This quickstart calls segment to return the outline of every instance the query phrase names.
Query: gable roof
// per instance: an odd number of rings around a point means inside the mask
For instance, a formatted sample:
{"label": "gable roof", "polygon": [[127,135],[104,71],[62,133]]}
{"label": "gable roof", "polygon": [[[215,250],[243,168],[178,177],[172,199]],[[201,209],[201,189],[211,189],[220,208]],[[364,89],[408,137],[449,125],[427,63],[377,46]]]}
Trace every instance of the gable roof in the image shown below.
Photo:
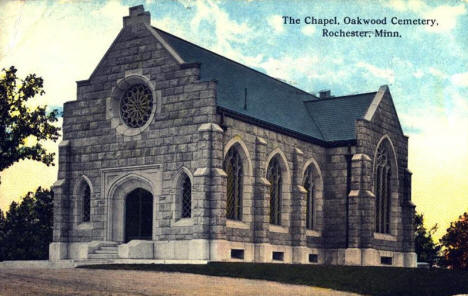
{"label": "gable roof", "polygon": [[376,92],[322,99],[311,101],[306,101],[305,106],[308,111],[317,124],[323,135],[325,141],[342,141],[355,139],[355,121],[360,118],[363,118],[368,108],[376,94]]}
{"label": "gable roof", "polygon": [[355,119],[363,118],[376,93],[370,93],[322,99],[288,84],[189,42],[159,29],[154,28],[186,63],[200,63],[200,79],[206,81],[217,80],[217,105],[222,109],[252,120],[268,124],[323,143],[356,140],[355,127]]}

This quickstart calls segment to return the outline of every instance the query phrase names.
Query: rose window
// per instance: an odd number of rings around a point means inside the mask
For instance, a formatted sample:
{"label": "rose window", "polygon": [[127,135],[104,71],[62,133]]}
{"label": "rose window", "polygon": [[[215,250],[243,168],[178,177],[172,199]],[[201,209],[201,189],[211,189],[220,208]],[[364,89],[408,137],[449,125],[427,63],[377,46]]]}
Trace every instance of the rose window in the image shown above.
{"label": "rose window", "polygon": [[150,89],[143,85],[139,84],[131,87],[126,91],[120,103],[120,111],[122,120],[130,127],[135,128],[142,127],[149,119],[152,112],[153,104],[153,99],[152,94]]}

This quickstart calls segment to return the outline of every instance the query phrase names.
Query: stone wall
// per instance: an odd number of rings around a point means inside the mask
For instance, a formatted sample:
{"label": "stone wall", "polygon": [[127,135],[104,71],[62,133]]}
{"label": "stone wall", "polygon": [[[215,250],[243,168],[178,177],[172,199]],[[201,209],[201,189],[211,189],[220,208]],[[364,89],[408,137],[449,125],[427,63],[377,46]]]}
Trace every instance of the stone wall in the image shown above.
{"label": "stone wall", "polygon": [[[410,252],[414,250],[414,231],[413,224],[414,206],[411,202],[410,189],[411,176],[408,170],[408,139],[402,132],[389,90],[385,87],[380,89],[378,94],[381,93],[382,98],[371,120],[362,119],[356,122],[357,140],[357,152],[366,155],[370,158],[369,164],[370,168],[368,184],[369,189],[374,193],[374,180],[373,169],[375,156],[378,145],[382,139],[386,139],[391,142],[393,148],[395,153],[398,170],[396,193],[392,197],[391,226],[391,231],[390,236],[374,235],[369,244],[378,249],[386,250]],[[374,205],[365,212],[370,217],[374,217],[375,213]]]}
{"label": "stone wall", "polygon": [[[328,228],[327,221],[323,210],[328,199],[327,184],[329,177],[326,164],[327,150],[322,147],[276,132],[235,119],[225,115],[222,124],[225,128],[223,139],[226,153],[230,146],[230,142],[241,143],[244,148],[237,148],[246,150],[252,169],[253,177],[249,173],[244,180],[249,185],[244,187],[243,197],[244,205],[243,222],[227,222],[226,236],[228,240],[237,241],[286,245],[307,245],[311,247],[321,247],[322,240],[321,235],[323,230]],[[282,217],[281,226],[269,225],[269,184],[265,185],[266,171],[270,158],[278,156],[283,167]],[[320,195],[316,198],[326,200],[317,202],[317,225],[315,231],[306,231],[306,218],[305,192],[298,188],[303,186],[303,181],[305,166],[314,163],[319,167],[324,184],[317,184],[320,188]],[[221,123],[221,114],[218,119]]]}

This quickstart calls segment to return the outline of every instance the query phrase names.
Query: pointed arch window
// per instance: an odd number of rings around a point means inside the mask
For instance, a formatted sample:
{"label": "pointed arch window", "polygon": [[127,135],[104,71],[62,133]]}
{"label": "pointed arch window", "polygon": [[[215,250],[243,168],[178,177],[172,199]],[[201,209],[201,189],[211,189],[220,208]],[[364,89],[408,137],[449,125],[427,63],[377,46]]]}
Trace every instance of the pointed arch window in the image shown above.
{"label": "pointed arch window", "polygon": [[311,164],[307,169],[305,173],[304,181],[304,185],[303,185],[307,192],[306,195],[306,228],[309,229],[314,229],[316,225],[315,220],[315,192],[314,194],[315,188],[313,172],[313,168]]}
{"label": "pointed arch window", "polygon": [[227,175],[227,188],[226,218],[234,220],[242,220],[242,202],[243,180],[243,173],[242,160],[236,148],[232,147],[228,152],[225,159],[224,166],[225,171]]}
{"label": "pointed arch window", "polygon": [[272,224],[281,225],[281,203],[282,195],[281,197],[282,187],[282,181],[281,168],[277,156],[270,161],[268,166],[267,173],[267,178],[271,185],[270,188],[270,223]]}
{"label": "pointed arch window", "polygon": [[89,185],[85,182],[82,199],[83,200],[82,211],[82,222],[90,222],[90,214],[91,200],[91,196],[90,189]]}
{"label": "pointed arch window", "polygon": [[376,228],[376,232],[381,233],[390,233],[391,198],[391,167],[388,147],[383,143],[378,147],[377,155],[374,179],[375,180],[376,210],[375,222]]}
{"label": "pointed arch window", "polygon": [[191,181],[189,177],[184,173],[181,177],[182,178],[181,187],[181,195],[182,199],[181,208],[181,218],[190,218],[191,216],[192,196],[191,185]]}

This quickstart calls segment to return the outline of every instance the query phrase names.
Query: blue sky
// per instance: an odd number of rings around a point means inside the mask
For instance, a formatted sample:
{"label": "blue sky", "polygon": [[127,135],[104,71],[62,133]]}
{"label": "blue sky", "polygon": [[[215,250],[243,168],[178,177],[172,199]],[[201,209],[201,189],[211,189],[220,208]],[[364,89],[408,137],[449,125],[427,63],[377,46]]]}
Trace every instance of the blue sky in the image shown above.
{"label": "blue sky", "polygon": [[[151,12],[152,25],[313,93],[329,88],[335,96],[374,91],[384,84],[389,85],[404,131],[410,138],[409,165],[414,174],[413,183],[413,198],[419,211],[424,212],[429,224],[439,223],[443,229],[462,212],[468,210],[468,80],[468,1],[462,1],[257,1],[93,1],[57,1],[7,1],[1,3],[0,30],[0,67],[18,66],[20,74],[35,73],[44,77],[46,94],[36,102],[60,108],[65,101],[77,99],[75,81],[87,79],[121,28],[123,16],[128,15],[128,6],[142,4]],[[402,19],[436,19],[439,26],[397,25],[344,25],[324,27],[331,30],[368,30],[383,29],[400,32],[402,38],[322,38],[322,25],[284,25],[282,16],[304,17],[331,18],[336,16],[341,23],[344,17],[387,18],[387,24],[393,16]],[[56,168],[47,168],[43,165],[23,162],[3,173],[0,188],[0,207],[4,208],[12,199],[37,185],[50,186],[56,177]],[[51,150],[56,149],[57,143],[48,143]],[[31,181],[24,185],[25,173]]]}

